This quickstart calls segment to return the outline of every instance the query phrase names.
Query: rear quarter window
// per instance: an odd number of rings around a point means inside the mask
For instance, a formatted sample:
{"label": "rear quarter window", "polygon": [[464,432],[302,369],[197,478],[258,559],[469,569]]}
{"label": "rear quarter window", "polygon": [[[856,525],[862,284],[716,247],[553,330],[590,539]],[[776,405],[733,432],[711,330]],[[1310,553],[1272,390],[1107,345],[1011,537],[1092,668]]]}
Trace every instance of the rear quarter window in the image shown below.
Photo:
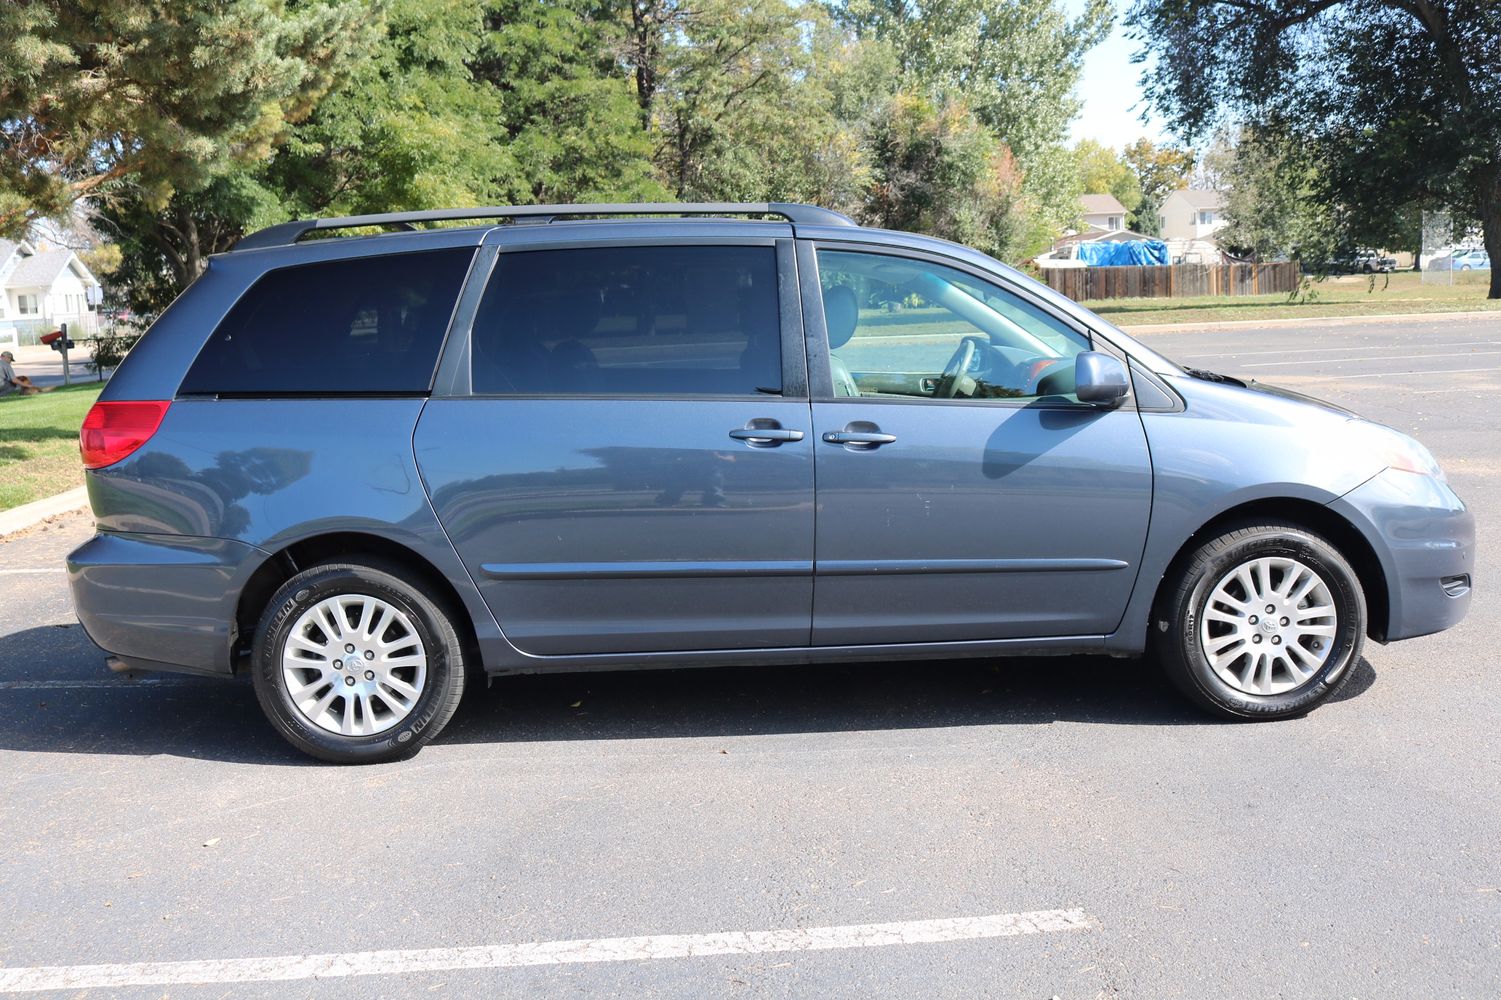
{"label": "rear quarter window", "polygon": [[236,396],[378,394],[420,393],[428,391],[452,312],[474,253],[473,247],[357,258],[292,266],[269,271],[247,290],[214,331],[185,377],[180,393]]}

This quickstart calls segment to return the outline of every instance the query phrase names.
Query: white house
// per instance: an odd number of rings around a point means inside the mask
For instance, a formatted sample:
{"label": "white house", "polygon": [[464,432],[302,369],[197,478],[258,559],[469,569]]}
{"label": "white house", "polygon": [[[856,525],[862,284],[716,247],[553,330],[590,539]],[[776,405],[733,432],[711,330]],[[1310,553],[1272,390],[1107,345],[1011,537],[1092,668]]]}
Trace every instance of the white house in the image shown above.
{"label": "white house", "polygon": [[1083,220],[1089,228],[1108,231],[1125,229],[1126,209],[1112,194],[1105,194],[1085,194],[1080,196],[1081,212]]}
{"label": "white house", "polygon": [[1169,194],[1159,209],[1162,222],[1162,238],[1169,241],[1176,240],[1196,241],[1209,239],[1228,223],[1222,212],[1222,197],[1219,192],[1207,189],[1180,189]]}
{"label": "white house", "polygon": [[71,332],[88,333],[95,329],[94,303],[97,299],[100,283],[71,249],[38,248],[27,242],[0,240],[0,341],[15,344],[20,333],[48,332],[67,322]]}

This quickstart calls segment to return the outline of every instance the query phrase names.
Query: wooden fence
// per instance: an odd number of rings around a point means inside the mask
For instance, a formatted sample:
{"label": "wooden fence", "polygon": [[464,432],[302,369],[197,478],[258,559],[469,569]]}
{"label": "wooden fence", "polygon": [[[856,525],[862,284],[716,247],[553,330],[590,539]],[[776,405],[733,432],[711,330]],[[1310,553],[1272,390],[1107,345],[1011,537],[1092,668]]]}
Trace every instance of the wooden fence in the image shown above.
{"label": "wooden fence", "polygon": [[1262,264],[1131,266],[1115,266],[1072,268],[1045,268],[1042,272],[1045,281],[1050,287],[1075,300],[1140,297],[1226,296],[1289,293],[1297,289],[1301,279],[1301,268],[1296,261]]}

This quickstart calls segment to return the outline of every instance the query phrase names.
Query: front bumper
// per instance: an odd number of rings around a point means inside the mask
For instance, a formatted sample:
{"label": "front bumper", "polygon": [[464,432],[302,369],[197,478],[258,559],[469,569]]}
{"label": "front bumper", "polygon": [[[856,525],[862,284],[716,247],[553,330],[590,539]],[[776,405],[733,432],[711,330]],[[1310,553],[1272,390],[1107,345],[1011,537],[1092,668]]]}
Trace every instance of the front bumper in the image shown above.
{"label": "front bumper", "polygon": [[1460,623],[1469,609],[1473,587],[1475,532],[1474,517],[1446,483],[1436,478],[1388,469],[1329,505],[1358,526],[1374,549],[1386,580],[1388,613],[1385,634],[1375,636],[1385,642],[1435,633]]}
{"label": "front bumper", "polygon": [[101,532],[70,554],[66,563],[77,615],[91,639],[103,649],[141,667],[226,676],[232,673],[231,646],[240,588],[249,572],[265,558],[265,553],[252,546],[230,540],[176,535]]}

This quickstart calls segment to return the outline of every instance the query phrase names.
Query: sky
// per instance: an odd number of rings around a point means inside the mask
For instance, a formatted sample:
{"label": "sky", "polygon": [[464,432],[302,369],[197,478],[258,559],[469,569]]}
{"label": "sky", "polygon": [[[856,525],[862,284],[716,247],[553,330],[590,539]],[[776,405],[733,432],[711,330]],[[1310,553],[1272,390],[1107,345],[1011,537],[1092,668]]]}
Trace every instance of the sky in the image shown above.
{"label": "sky", "polygon": [[[1082,104],[1082,112],[1072,125],[1072,139],[1090,138],[1118,150],[1143,135],[1158,143],[1168,139],[1160,122],[1141,123],[1141,92],[1139,82],[1140,67],[1131,64],[1130,59],[1136,44],[1126,38],[1122,24],[1125,4],[1120,0],[1113,0],[1116,11],[1116,24],[1108,38],[1085,56],[1083,73],[1076,93]],[[1063,0],[1063,6],[1070,16],[1078,16],[1086,0]]]}

